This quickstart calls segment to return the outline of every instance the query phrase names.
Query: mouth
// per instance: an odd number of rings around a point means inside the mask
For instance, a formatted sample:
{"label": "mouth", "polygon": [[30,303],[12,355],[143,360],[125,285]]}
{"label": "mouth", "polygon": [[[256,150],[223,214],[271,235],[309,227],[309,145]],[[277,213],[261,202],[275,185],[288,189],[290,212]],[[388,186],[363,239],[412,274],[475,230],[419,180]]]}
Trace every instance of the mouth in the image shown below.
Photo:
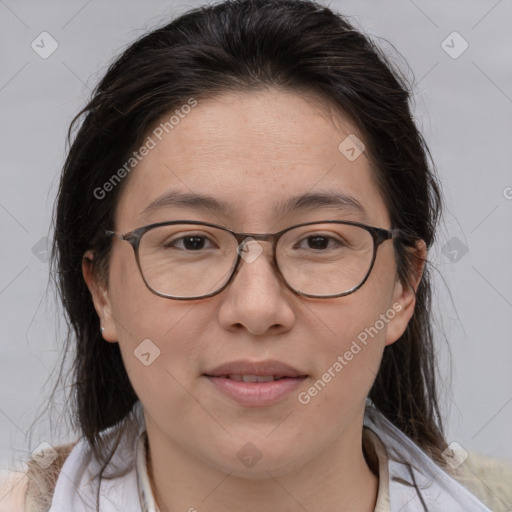
{"label": "mouth", "polygon": [[242,375],[238,374],[224,375],[212,375],[204,374],[208,377],[228,379],[235,381],[249,383],[263,383],[281,380],[285,379],[289,379],[306,378],[308,375],[302,375],[295,377],[282,376],[270,375]]}
{"label": "mouth", "polygon": [[284,363],[273,360],[261,362],[240,361],[224,364],[202,375],[216,387],[214,388],[226,396],[242,405],[250,407],[267,406],[282,400],[301,385],[308,375]]}
{"label": "mouth", "polygon": [[277,380],[285,378],[291,378],[306,377],[307,374],[283,362],[275,360],[256,361],[244,360],[239,360],[223,364],[203,374],[210,377],[215,377],[228,378],[232,380],[247,382],[268,382],[271,380]]}

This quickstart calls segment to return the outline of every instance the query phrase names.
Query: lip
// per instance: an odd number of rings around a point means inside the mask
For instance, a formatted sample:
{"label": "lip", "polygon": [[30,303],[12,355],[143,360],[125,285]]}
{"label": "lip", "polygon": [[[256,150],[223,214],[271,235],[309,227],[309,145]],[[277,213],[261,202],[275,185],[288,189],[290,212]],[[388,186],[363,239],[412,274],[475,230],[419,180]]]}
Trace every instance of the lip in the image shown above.
{"label": "lip", "polygon": [[218,390],[230,398],[242,405],[250,407],[258,407],[271,405],[279,401],[297,389],[307,377],[289,377],[274,381],[258,383],[250,383],[241,381],[237,381],[224,377],[217,377],[204,375]]}
{"label": "lip", "polygon": [[222,364],[211,370],[204,373],[203,375],[217,377],[226,376],[234,374],[239,375],[246,375],[267,376],[271,375],[277,377],[295,377],[306,376],[305,372],[302,372],[295,368],[287,364],[277,360],[254,361],[246,360],[239,360]]}
{"label": "lip", "polygon": [[[259,362],[240,360],[221,365],[202,375],[214,385],[216,389],[238,403],[248,407],[259,407],[271,405],[280,401],[298,388],[308,376],[304,373],[291,366],[276,360],[270,360]],[[233,380],[226,377],[229,375],[248,375],[281,377],[280,380],[265,382],[246,382]]]}

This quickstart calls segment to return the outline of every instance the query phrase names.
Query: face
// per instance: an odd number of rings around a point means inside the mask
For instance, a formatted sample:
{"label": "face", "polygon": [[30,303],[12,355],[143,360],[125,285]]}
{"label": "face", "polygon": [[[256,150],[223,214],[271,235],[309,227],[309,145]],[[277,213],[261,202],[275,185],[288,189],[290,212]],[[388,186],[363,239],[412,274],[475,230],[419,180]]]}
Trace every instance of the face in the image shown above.
{"label": "face", "polygon": [[[259,242],[263,252],[251,262],[243,261],[233,281],[219,294],[205,299],[184,301],[162,298],[152,293],[143,282],[130,243],[114,238],[111,253],[108,288],[102,288],[84,263],[84,276],[92,292],[106,341],[119,343],[125,365],[134,388],[143,405],[149,437],[173,447],[212,467],[256,478],[269,471],[276,475],[298,468],[360,433],[365,400],[377,373],[384,347],[400,338],[414,310],[413,292],[398,282],[392,240],[385,241],[378,249],[375,265],[366,283],[356,292],[343,297],[325,299],[300,297],[282,284],[271,263],[271,243]],[[298,223],[328,220],[348,220],[390,229],[389,216],[365,152],[351,160],[338,148],[350,133],[364,139],[348,119],[315,95],[269,90],[239,94],[228,93],[200,102],[170,130],[129,175],[116,210],[115,232],[124,233],[145,225],[170,220],[195,220],[215,223],[239,232],[260,233],[275,232]],[[307,377],[295,380],[293,390],[270,403],[243,403],[221,390],[207,375],[220,365],[240,360],[259,362],[274,360],[290,366]],[[332,191],[355,199],[365,209],[321,205],[277,213],[277,205],[297,195]],[[225,205],[225,210],[215,211],[169,204],[142,214],[150,203],[169,191],[212,196]],[[143,340],[152,363],[144,365],[137,355]],[[252,468],[239,462],[246,454],[262,457]]]}

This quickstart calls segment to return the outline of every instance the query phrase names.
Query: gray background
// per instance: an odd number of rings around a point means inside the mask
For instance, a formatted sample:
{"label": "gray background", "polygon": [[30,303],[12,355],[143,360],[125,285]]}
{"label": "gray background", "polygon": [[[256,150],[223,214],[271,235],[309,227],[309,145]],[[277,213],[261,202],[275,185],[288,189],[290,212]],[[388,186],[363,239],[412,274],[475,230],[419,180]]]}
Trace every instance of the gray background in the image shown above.
{"label": "gray background", "polygon": [[[436,269],[435,315],[439,357],[442,363],[442,403],[447,425],[447,441],[456,441],[467,450],[512,461],[512,444],[509,439],[512,422],[512,271],[512,227],[512,143],[511,1],[470,1],[331,1],[330,6],[350,16],[353,22],[391,52],[387,39],[403,54],[410,68],[395,53],[393,59],[410,78],[415,77],[415,102],[414,113],[434,156],[446,199],[445,217],[439,240],[430,257]],[[1,147],[0,228],[3,236],[0,271],[0,309],[2,329],[0,368],[0,468],[13,467],[41,442],[62,441],[67,434],[42,418],[31,439],[26,435],[50,390],[64,334],[51,293],[46,295],[48,268],[44,251],[59,174],[65,154],[65,135],[69,124],[108,65],[126,45],[151,28],[202,2],[136,1],[30,1],[0,0],[0,105]],[[45,30],[58,42],[58,48],[47,60],[40,57],[30,45]],[[455,30],[470,46],[457,59],[464,40],[450,35]],[[449,344],[452,355],[451,373],[447,356]]]}

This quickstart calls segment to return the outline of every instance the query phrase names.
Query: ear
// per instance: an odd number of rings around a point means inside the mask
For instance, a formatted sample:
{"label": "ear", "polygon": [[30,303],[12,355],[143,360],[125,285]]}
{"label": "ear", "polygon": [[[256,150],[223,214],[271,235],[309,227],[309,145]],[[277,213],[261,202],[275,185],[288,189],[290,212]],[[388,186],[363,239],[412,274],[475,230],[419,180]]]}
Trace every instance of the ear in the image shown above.
{"label": "ear", "polygon": [[386,335],[386,345],[390,345],[399,339],[405,331],[410,320],[413,315],[416,304],[416,298],[415,294],[422,279],[427,253],[426,243],[420,239],[413,250],[415,252],[414,263],[414,268],[411,269],[410,276],[411,287],[405,286],[397,276],[393,294],[392,309],[397,313],[388,324]]}
{"label": "ear", "polygon": [[100,325],[105,328],[102,335],[105,340],[109,342],[118,342],[116,327],[112,314],[111,304],[107,289],[104,284],[100,282],[94,271],[93,264],[94,253],[89,250],[85,252],[82,261],[82,272],[86,283],[91,294],[95,309],[98,315],[100,321]]}

